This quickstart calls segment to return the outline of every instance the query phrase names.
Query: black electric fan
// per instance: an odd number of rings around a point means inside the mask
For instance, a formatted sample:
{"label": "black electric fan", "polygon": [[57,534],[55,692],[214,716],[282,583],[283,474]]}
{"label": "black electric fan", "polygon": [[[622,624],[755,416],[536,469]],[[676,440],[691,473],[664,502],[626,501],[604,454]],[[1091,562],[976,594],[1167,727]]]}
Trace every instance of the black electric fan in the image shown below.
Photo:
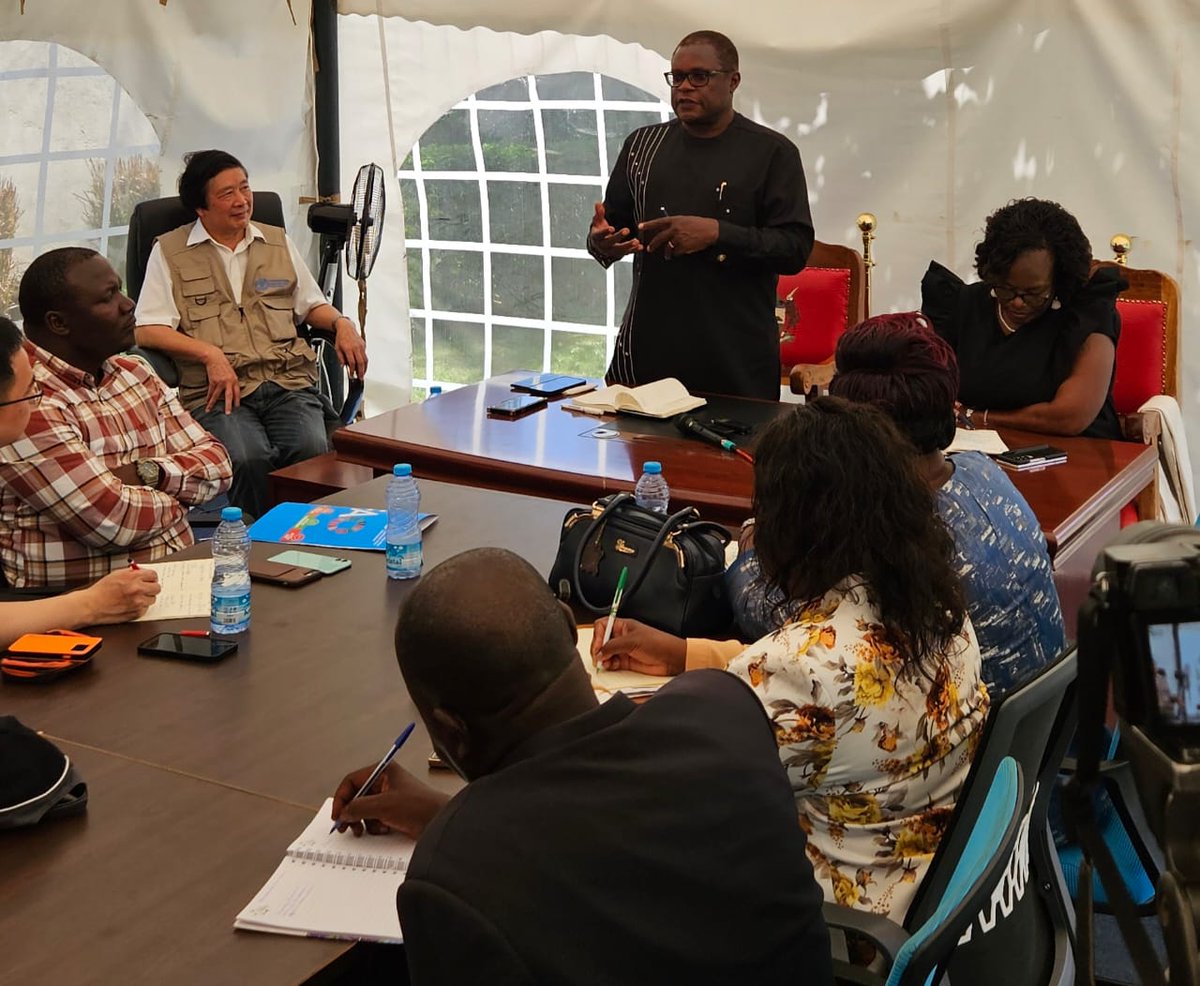
{"label": "black electric fan", "polygon": [[366,340],[367,298],[366,280],[372,270],[382,239],[385,204],[384,174],[381,167],[373,163],[361,166],[353,185],[352,204],[354,219],[345,248],[345,262],[347,275],[357,281],[359,292],[358,313],[360,330]]}

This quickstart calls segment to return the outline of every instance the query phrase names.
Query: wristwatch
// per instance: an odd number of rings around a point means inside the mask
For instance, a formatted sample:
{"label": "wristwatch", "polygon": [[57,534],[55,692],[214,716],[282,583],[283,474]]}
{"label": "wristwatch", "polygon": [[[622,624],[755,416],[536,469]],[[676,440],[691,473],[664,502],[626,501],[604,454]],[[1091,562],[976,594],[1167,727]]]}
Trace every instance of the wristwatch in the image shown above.
{"label": "wristwatch", "polygon": [[143,485],[157,489],[162,480],[163,472],[161,466],[153,460],[148,459],[136,460],[135,467],[137,474]]}

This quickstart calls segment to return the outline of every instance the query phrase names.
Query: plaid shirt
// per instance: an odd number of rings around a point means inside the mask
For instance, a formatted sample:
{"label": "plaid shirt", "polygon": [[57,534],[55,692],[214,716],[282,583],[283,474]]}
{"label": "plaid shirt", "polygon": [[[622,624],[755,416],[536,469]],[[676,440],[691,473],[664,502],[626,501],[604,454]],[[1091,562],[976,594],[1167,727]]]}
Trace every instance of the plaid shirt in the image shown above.
{"label": "plaid shirt", "polygon": [[[23,438],[0,448],[0,560],[7,583],[15,587],[75,584],[93,580],[130,562],[155,560],[194,543],[185,504],[205,503],[228,488],[233,470],[226,449],[185,411],[177,398],[140,359],[116,356],[103,363],[101,381],[30,343],[25,343],[42,393]],[[110,470],[148,458],[159,464],[163,476],[159,489],[123,484]]]}

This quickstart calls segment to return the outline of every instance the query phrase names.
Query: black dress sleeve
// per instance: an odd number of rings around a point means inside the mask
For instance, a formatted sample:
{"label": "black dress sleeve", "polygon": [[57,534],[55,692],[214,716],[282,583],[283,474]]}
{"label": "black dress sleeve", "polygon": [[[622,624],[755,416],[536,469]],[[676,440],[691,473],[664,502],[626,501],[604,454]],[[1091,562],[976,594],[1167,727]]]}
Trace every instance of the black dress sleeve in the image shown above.
{"label": "black dress sleeve", "polygon": [[[615,229],[629,228],[631,233],[635,233],[635,214],[633,196],[629,184],[627,169],[630,144],[641,131],[636,130],[626,138],[610,174],[604,197],[605,216],[609,224]],[[602,256],[593,249],[590,237],[590,220],[589,229],[585,234],[586,247],[593,258],[606,268],[612,265],[617,260]]]}
{"label": "black dress sleeve", "polygon": [[938,335],[947,341],[953,348],[957,349],[959,338],[959,311],[963,292],[966,286],[956,274],[933,260],[921,281],[921,311],[929,319]]}
{"label": "black dress sleeve", "polygon": [[1116,346],[1120,333],[1120,319],[1115,306],[1117,295],[1128,287],[1128,283],[1115,267],[1098,267],[1088,282],[1071,299],[1070,306],[1075,317],[1071,321],[1073,337],[1069,342],[1070,351],[1076,354],[1090,334],[1100,334],[1110,339]]}

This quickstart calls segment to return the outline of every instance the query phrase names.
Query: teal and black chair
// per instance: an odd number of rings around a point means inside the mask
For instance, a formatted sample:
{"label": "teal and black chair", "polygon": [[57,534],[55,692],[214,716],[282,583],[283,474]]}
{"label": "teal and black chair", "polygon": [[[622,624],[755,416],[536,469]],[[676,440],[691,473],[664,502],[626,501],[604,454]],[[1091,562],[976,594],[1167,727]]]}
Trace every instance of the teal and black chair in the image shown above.
{"label": "teal and black chair", "polygon": [[948,969],[950,982],[986,986],[1013,983],[1062,986],[1073,981],[1075,966],[1072,915],[1047,820],[1048,799],[1067,745],[1075,727],[1076,655],[1072,649],[1020,686],[993,702],[973,762],[944,838],[900,926],[863,912],[826,904],[829,927],[873,943],[882,960],[867,971],[834,966],[840,980],[848,982],[877,982],[887,975],[898,955],[897,943],[914,936],[932,921],[943,921],[946,902],[959,883],[958,872],[991,791],[992,781],[1006,759],[1014,759],[1022,777],[1019,835],[996,876],[982,894],[974,895],[975,908],[961,926],[942,968]]}

